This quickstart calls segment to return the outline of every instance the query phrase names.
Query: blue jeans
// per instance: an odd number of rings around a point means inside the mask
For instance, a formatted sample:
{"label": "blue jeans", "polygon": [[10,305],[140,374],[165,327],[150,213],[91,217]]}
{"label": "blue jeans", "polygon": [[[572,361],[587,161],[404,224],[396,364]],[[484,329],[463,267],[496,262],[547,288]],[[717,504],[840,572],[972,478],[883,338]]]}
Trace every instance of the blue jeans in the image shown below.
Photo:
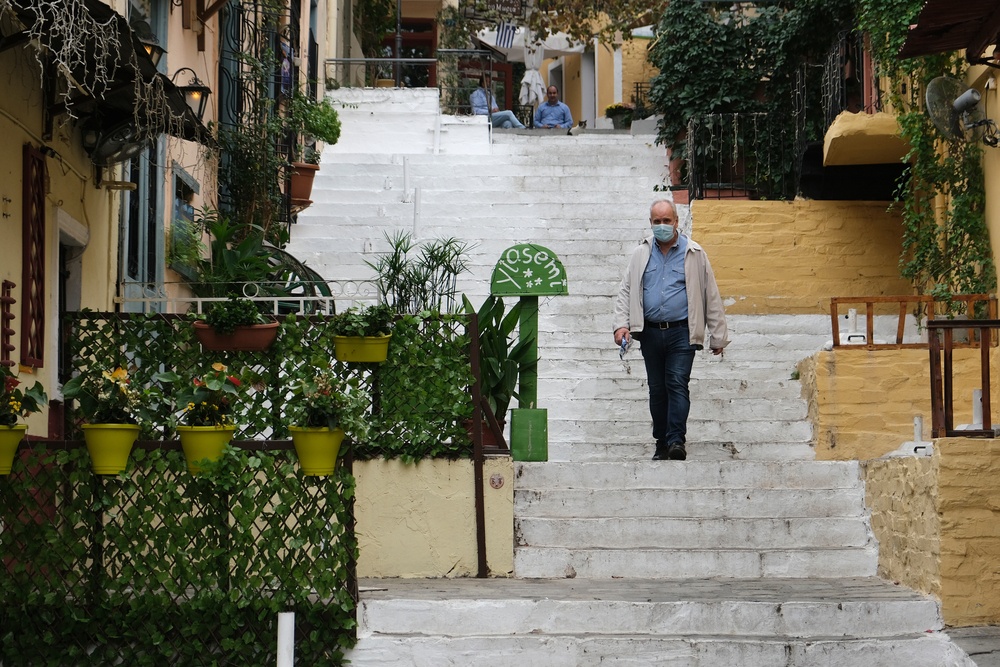
{"label": "blue jeans", "polygon": [[688,326],[681,326],[667,329],[644,328],[641,333],[641,349],[645,364],[650,397],[649,406],[653,424],[652,435],[658,444],[684,444],[686,440],[686,425],[690,409],[689,383],[695,355],[696,347],[690,344]]}
{"label": "blue jeans", "polygon": [[504,110],[491,113],[491,120],[493,127],[498,128],[511,129],[509,128],[520,129],[524,129],[525,127],[517,118],[511,110]]}

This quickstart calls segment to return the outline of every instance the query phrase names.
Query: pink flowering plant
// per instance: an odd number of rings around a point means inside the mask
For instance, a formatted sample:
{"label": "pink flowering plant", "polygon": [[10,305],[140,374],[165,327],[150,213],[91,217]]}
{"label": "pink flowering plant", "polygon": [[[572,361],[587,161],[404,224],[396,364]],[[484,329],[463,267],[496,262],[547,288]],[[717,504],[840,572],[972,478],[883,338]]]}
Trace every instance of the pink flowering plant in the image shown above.
{"label": "pink flowering plant", "polygon": [[63,386],[63,397],[78,399],[80,410],[89,422],[95,424],[140,424],[148,420],[147,408],[150,402],[146,396],[147,392],[134,386],[127,369],[122,367],[117,367],[112,370],[105,370],[82,373],[74,377]]}
{"label": "pink flowering plant", "polygon": [[0,377],[3,381],[3,389],[0,395],[0,426],[13,426],[17,423],[18,417],[26,417],[30,414],[41,410],[48,400],[44,389],[40,383],[36,381],[32,387],[26,389],[20,388],[22,383],[7,365],[0,365]]}
{"label": "pink flowering plant", "polygon": [[201,375],[188,379],[174,372],[160,372],[154,378],[160,381],[179,385],[179,389],[175,396],[178,406],[182,409],[181,419],[187,426],[233,426],[232,414],[235,401],[244,385],[239,377],[229,373],[228,367],[220,362],[216,362]]}

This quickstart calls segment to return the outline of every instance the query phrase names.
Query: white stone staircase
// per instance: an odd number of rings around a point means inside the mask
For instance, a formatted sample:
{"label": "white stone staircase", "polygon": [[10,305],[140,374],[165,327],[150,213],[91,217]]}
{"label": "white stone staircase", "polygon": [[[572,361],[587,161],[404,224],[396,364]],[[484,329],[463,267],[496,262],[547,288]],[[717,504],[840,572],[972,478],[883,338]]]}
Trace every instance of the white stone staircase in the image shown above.
{"label": "white stone staircase", "polygon": [[443,119],[400,91],[375,91],[379,104],[368,104],[365,91],[346,90],[343,140],[325,152],[310,208],[299,217],[289,250],[331,281],[372,279],[364,260],[387,248],[383,233],[408,229],[418,239],[454,237],[477,243],[458,288],[477,303],[487,294],[490,272],[503,249],[526,240],[552,249],[566,266],[570,295],[540,301],[538,401],[549,414],[549,463],[517,463],[515,486],[514,579],[362,580],[357,646],[347,655],[353,665],[489,666],[672,665],[944,666],[973,664],[947,639],[936,601],[875,577],[877,557],[857,463],[813,461],[812,435],[795,370],[796,361],[817,351],[831,335],[826,316],[731,316],[731,344],[722,358],[700,352],[693,371],[687,462],[653,461],[644,367],[639,348],[628,353],[628,373],[612,341],[610,312],[627,253],[647,230],[648,207],[665,176],[664,155],[651,136],[592,132],[573,137],[550,133],[492,132],[474,119]]}

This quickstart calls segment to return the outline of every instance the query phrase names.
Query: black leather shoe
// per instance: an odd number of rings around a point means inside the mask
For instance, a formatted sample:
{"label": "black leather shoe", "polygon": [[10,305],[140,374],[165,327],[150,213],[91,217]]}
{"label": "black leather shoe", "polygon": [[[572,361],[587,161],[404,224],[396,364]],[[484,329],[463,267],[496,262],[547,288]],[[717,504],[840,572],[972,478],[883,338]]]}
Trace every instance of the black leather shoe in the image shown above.
{"label": "black leather shoe", "polygon": [[684,445],[681,443],[672,443],[667,449],[667,458],[674,460],[686,460],[686,451]]}
{"label": "black leather shoe", "polygon": [[664,443],[657,443],[654,455],[653,454],[652,460],[656,461],[659,460],[668,460],[669,456],[669,447]]}

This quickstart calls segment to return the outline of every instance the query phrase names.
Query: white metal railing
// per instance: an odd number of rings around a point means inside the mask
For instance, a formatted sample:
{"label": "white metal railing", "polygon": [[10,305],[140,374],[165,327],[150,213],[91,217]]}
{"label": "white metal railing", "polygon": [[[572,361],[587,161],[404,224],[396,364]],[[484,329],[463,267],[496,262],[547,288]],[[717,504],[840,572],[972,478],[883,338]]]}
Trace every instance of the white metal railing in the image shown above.
{"label": "white metal railing", "polygon": [[[288,288],[287,283],[246,283],[226,285],[254,302],[270,305],[271,314],[277,315],[292,314],[333,314],[355,305],[370,304],[380,300],[379,290],[373,281],[332,281],[314,282],[296,281],[294,289],[291,293],[280,293]],[[227,300],[228,296],[200,297],[191,295],[189,283],[141,283],[130,282],[119,284],[118,294],[113,301],[125,310],[131,312],[184,313],[204,313],[209,304]]]}

